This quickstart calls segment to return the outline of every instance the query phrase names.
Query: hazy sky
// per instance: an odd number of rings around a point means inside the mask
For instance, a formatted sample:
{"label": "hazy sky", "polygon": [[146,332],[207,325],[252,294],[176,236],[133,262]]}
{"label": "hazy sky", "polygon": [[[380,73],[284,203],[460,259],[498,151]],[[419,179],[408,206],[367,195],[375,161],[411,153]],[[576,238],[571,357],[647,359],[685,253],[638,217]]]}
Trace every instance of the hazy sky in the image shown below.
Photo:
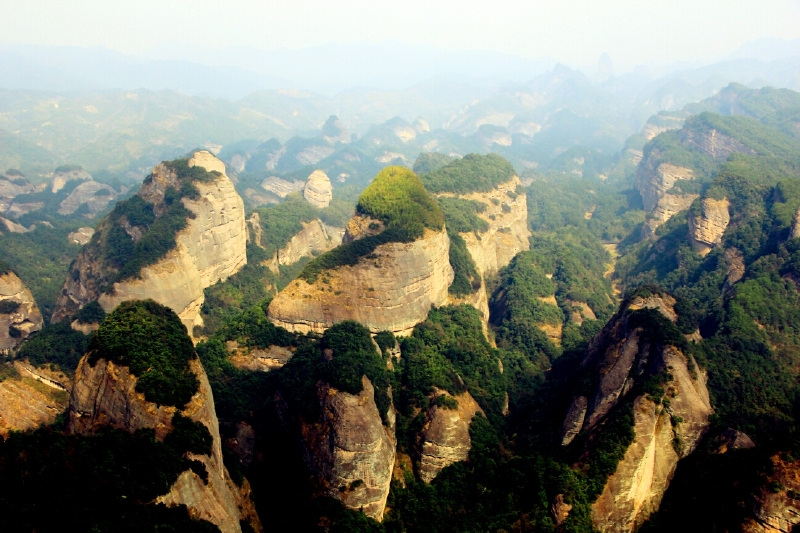
{"label": "hazy sky", "polygon": [[364,1],[342,0],[225,0],[0,0],[0,42],[53,45],[102,46],[139,56],[167,42],[206,47],[249,46],[262,49],[303,48],[330,43],[379,42],[389,40],[454,49],[488,49],[533,58],[547,55],[572,65],[594,64],[601,53],[607,51],[619,66],[627,66],[647,62],[666,63],[678,60],[712,60],[725,56],[745,42],[763,37],[800,38],[800,0],[644,0],[542,1],[508,0],[386,0]]}

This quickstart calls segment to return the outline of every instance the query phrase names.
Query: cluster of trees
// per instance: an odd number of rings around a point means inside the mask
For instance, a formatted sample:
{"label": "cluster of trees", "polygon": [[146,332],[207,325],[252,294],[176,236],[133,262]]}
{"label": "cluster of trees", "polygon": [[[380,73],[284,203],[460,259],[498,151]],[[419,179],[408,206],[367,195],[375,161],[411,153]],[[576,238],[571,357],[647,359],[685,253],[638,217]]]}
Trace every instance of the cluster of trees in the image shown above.
{"label": "cluster of trees", "polygon": [[495,154],[482,155],[476,154],[469,154],[461,159],[457,159],[446,165],[421,176],[425,188],[434,193],[448,193],[465,194],[472,192],[488,192],[500,184],[509,181],[516,173],[512,165],[504,158]]}

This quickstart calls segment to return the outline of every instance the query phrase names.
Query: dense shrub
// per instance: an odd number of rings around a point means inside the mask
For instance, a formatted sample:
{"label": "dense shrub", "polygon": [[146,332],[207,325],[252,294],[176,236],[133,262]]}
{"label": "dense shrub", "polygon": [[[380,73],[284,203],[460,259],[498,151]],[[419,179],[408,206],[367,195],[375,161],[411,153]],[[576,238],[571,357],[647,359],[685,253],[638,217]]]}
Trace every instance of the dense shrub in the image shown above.
{"label": "dense shrub", "polygon": [[495,154],[482,155],[476,154],[468,154],[463,159],[458,159],[439,169],[423,175],[422,180],[426,189],[434,193],[450,192],[460,194],[465,194],[471,192],[487,192],[499,185],[510,180],[515,174],[514,169],[510,163],[500,156]]}
{"label": "dense shrub", "polygon": [[47,325],[35,335],[25,341],[20,347],[17,354],[18,359],[27,359],[32,365],[39,366],[49,364],[55,364],[63,371],[70,374],[76,369],[79,361],[86,351],[88,344],[88,337],[79,331],[73,330],[67,320],[59,323]]}

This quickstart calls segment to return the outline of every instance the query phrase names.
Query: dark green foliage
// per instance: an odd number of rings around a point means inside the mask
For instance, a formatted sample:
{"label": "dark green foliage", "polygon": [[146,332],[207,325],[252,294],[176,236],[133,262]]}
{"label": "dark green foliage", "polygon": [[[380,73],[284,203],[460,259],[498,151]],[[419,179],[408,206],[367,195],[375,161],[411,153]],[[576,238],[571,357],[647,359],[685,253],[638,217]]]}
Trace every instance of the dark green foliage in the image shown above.
{"label": "dark green foliage", "polygon": [[437,200],[444,215],[448,230],[460,233],[473,232],[475,233],[485,231],[490,227],[487,222],[476,215],[482,213],[486,210],[486,204],[473,200],[469,200],[458,198],[441,197]]}
{"label": "dark green foliage", "polygon": [[198,389],[198,381],[188,364],[196,356],[194,348],[183,324],[173,311],[151,300],[123,302],[107,317],[91,340],[89,347],[90,353],[89,363],[93,365],[101,358],[129,368],[132,374],[137,377],[136,390],[143,393],[148,401],[163,405],[171,405],[181,408],[188,402]]}
{"label": "dark green foliage", "polygon": [[102,322],[105,319],[106,313],[96,300],[87,304],[76,313],[75,318],[80,324],[97,324]]}
{"label": "dark green foliage", "polygon": [[439,153],[422,152],[415,161],[413,167],[413,171],[419,175],[429,173],[439,169],[445,166],[454,160],[454,157]]}
{"label": "dark green foliage", "polygon": [[212,523],[191,519],[185,506],[167,507],[150,503],[159,495],[166,494],[181,472],[193,465],[181,457],[183,452],[155,439],[153,430],[139,430],[132,435],[124,431],[108,429],[89,437],[61,434],[49,428],[42,428],[30,433],[12,433],[0,446],[0,511],[4,515],[4,531],[95,531],[106,532],[165,531],[208,533],[219,530]]}
{"label": "dark green foliage", "polygon": [[457,410],[459,404],[455,399],[450,396],[442,394],[436,397],[433,404],[439,407],[450,410]]}
{"label": "dark green foliage", "polygon": [[448,290],[452,294],[459,297],[462,297],[475,292],[480,289],[482,282],[473,259],[467,248],[465,241],[460,235],[448,227],[448,235],[450,240],[449,259],[450,264],[454,272],[454,279]]}
{"label": "dark green foliage", "polygon": [[387,355],[387,350],[394,349],[397,345],[397,341],[395,337],[392,332],[388,331],[381,331],[375,335],[374,339],[376,343],[379,347],[384,355]]}
{"label": "dark green foliage", "polygon": [[0,260],[0,275],[4,275],[10,273],[14,272],[13,271],[10,266],[9,264],[4,261]]}
{"label": "dark green foliage", "polygon": [[379,245],[391,242],[411,242],[421,237],[426,227],[440,232],[444,223],[444,218],[436,201],[425,189],[417,176],[404,167],[387,167],[378,174],[370,186],[360,195],[356,213],[374,218],[385,224],[386,229],[374,236],[368,236],[340,246],[314,259],[305,266],[300,276],[310,283],[314,282],[319,274],[327,270],[347,265],[355,265],[363,257],[373,252]]}
{"label": "dark green foliage", "polygon": [[164,438],[164,444],[174,449],[201,455],[211,455],[211,449],[213,440],[211,434],[206,426],[187,417],[183,416],[180,412],[176,412],[173,416],[172,420],[173,430]]}
{"label": "dark green foliage", "polygon": [[255,212],[259,215],[263,231],[261,244],[265,249],[266,255],[271,258],[277,250],[284,246],[295,235],[303,229],[303,223],[312,221],[320,216],[320,210],[315,208],[299,195],[289,195],[284,202],[273,206],[257,208]]}
{"label": "dark green foliage", "polygon": [[59,323],[47,325],[35,335],[25,341],[20,347],[17,353],[17,358],[29,360],[32,365],[37,366],[48,364],[55,364],[63,371],[70,374],[76,369],[79,361],[86,351],[88,344],[88,337],[79,331],[73,330],[67,320]]}
{"label": "dark green foliage", "polygon": [[434,193],[448,192],[462,194],[473,192],[487,192],[499,185],[510,180],[515,174],[514,169],[508,161],[496,154],[489,154],[484,156],[477,154],[468,154],[463,159],[458,159],[439,169],[422,176],[423,183],[426,189]]}
{"label": "dark green foliage", "polygon": [[217,336],[226,341],[233,340],[244,346],[266,348],[272,345],[283,346],[291,346],[295,344],[295,337],[283,328],[275,326],[270,322],[266,315],[268,301],[258,305],[252,306],[241,313],[226,320],[218,332]]}
{"label": "dark green foliage", "polygon": [[0,300],[0,314],[9,314],[13,313],[17,311],[21,305],[20,303],[15,301],[9,300]]}

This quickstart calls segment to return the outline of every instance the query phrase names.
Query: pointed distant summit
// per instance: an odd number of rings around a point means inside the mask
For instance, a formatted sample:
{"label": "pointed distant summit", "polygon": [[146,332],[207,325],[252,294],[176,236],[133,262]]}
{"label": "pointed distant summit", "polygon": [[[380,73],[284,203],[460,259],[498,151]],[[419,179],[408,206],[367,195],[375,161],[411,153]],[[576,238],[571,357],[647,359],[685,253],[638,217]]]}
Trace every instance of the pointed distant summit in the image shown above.
{"label": "pointed distant summit", "polygon": [[335,144],[336,142],[349,143],[351,139],[349,133],[345,128],[337,116],[331,115],[322,127],[322,137],[328,142]]}
{"label": "pointed distant summit", "polygon": [[604,52],[600,57],[598,63],[598,72],[592,77],[592,81],[596,83],[603,83],[614,77],[614,70],[613,63],[609,55]]}

